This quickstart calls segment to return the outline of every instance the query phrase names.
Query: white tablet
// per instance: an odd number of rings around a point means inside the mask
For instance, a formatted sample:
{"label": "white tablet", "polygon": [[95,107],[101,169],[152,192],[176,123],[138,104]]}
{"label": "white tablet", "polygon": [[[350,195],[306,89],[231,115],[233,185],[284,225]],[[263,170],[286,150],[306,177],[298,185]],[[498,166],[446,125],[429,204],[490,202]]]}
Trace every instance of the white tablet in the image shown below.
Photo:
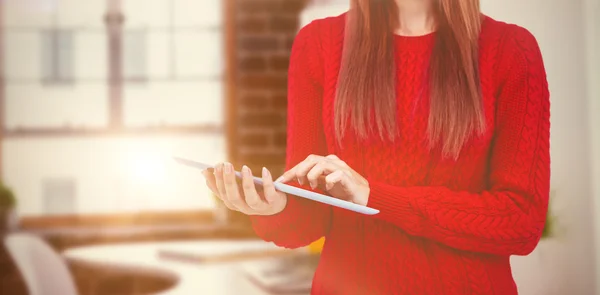
{"label": "white tablet", "polygon": [[[274,185],[277,190],[288,194],[308,199],[330,205],[367,215],[374,215],[379,213],[379,210],[332,197],[285,184],[276,182]],[[203,170],[212,168],[214,166],[190,160],[177,157],[173,157],[177,163]],[[254,183],[262,186],[262,179],[258,177],[254,177]],[[237,178],[242,178],[241,172],[235,171]]]}

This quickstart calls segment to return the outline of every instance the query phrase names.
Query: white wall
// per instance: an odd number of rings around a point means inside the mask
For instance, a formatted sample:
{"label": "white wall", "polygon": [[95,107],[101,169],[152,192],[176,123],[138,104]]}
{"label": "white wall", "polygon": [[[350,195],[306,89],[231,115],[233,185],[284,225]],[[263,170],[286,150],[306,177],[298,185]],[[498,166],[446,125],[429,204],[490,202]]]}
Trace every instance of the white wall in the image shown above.
{"label": "white wall", "polygon": [[[520,25],[530,30],[536,37],[541,47],[545,62],[551,95],[551,125],[552,188],[556,191],[556,197],[552,202],[553,210],[558,220],[558,237],[543,241],[533,254],[527,257],[513,257],[512,262],[514,275],[522,295],[594,294],[595,288],[593,231],[592,204],[592,186],[590,174],[592,167],[590,159],[592,155],[588,115],[594,115],[594,126],[599,126],[598,89],[600,65],[598,61],[598,39],[586,49],[586,38],[598,33],[600,15],[597,0],[503,0],[481,0],[483,12],[495,19]],[[348,1],[324,1],[330,5],[327,10],[314,9],[306,11],[303,16],[304,25],[312,18],[339,14]],[[600,151],[600,128],[595,127],[595,151]],[[595,30],[584,31],[585,18],[590,26],[595,26]],[[595,182],[600,179],[600,164],[596,166]],[[600,243],[600,218],[598,218],[598,239]],[[598,202],[595,212],[600,212],[600,202]],[[583,7],[583,1],[587,1],[587,8]],[[590,65],[588,73],[585,65]],[[597,164],[600,160],[596,157]]]}
{"label": "white wall", "polygon": [[597,284],[600,282],[600,254],[597,249],[600,244],[600,213],[600,183],[600,1],[594,0],[584,0],[584,7],[586,24],[587,58],[588,90],[589,106],[588,110],[590,127],[590,136],[592,143],[592,169],[591,178],[593,187],[593,210],[595,219],[596,271],[596,294],[600,294],[600,285]]}
{"label": "white wall", "polygon": [[564,1],[560,0],[508,0],[502,1],[482,0],[482,8],[485,13],[497,19],[518,24],[527,28],[535,35],[541,47],[545,62],[551,95],[551,135],[552,185],[557,194],[551,204],[558,219],[559,235],[554,241],[544,242],[532,257],[513,259],[520,269],[515,269],[523,294],[549,295],[554,294],[594,294],[594,255],[591,207],[590,157],[591,153],[589,136],[587,83],[585,45],[583,2],[579,0]]}

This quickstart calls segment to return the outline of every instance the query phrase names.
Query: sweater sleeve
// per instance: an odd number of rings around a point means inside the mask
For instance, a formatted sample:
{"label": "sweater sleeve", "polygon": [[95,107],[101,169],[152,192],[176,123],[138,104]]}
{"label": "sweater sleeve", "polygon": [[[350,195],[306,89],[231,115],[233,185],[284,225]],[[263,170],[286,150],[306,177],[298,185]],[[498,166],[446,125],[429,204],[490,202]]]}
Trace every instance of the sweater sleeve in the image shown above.
{"label": "sweater sleeve", "polygon": [[477,193],[462,191],[455,191],[445,187],[400,187],[389,184],[376,182],[370,183],[371,191],[368,205],[381,211],[376,217],[398,226],[410,234],[431,239],[457,249],[462,250],[500,255],[526,255],[533,251],[540,239],[545,223],[548,205],[550,180],[549,130],[550,107],[548,87],[541,53],[536,40],[526,29],[515,26],[507,34],[497,73],[500,84],[497,96],[496,124],[489,165],[488,190]]}
{"label": "sweater sleeve", "polygon": [[[322,122],[322,83],[323,69],[321,63],[320,45],[318,35],[319,21],[314,21],[301,29],[295,39],[292,47],[288,77],[288,115],[286,161],[286,171],[302,161],[311,154],[326,155],[327,149]],[[294,248],[305,246],[326,235],[329,227],[332,212],[330,206],[288,195],[287,204],[284,210],[278,214],[270,216],[252,216],[251,218],[255,232],[263,239],[283,247]],[[311,187],[301,187],[307,190]]]}

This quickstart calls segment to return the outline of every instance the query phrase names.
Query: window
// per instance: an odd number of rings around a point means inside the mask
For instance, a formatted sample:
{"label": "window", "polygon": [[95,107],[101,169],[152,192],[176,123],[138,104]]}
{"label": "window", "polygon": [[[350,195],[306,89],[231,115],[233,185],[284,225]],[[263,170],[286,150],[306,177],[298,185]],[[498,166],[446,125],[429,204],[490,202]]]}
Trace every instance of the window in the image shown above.
{"label": "window", "polygon": [[42,181],[43,203],[43,214],[48,215],[71,214],[76,208],[75,204],[76,198],[76,188],[74,179],[67,178],[65,179],[60,179],[46,179]]}
{"label": "window", "polygon": [[69,30],[52,30],[43,30],[41,36],[41,46],[40,46],[42,57],[42,81],[46,83],[68,83],[73,81],[73,32]]}
{"label": "window", "polygon": [[147,78],[147,34],[146,30],[140,29],[136,30],[131,30],[124,32],[123,37],[122,55],[123,57],[123,76],[126,81],[145,81]]}
{"label": "window", "polygon": [[[64,215],[103,215],[172,214],[179,217],[183,211],[206,212],[215,209],[216,202],[197,171],[176,165],[171,156],[181,156],[205,162],[226,161],[223,75],[224,71],[222,0],[121,0],[116,13],[124,16],[123,26],[107,29],[106,17],[108,0],[56,1],[52,9],[40,11],[36,17],[15,17],[2,19],[6,36],[3,46],[8,57],[21,57],[21,63],[12,62],[6,69],[7,77],[16,77],[6,81],[6,116],[10,132],[3,140],[3,179],[15,192],[19,200],[18,213],[24,218]],[[21,0],[5,0],[4,15],[17,15]],[[70,87],[45,87],[65,83]]]}

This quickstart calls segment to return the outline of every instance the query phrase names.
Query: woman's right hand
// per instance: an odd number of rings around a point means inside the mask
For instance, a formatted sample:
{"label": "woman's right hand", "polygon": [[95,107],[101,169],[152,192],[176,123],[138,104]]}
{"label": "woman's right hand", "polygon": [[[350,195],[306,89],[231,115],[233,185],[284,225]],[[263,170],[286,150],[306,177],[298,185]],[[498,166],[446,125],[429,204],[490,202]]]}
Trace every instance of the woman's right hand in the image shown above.
{"label": "woman's right hand", "polygon": [[237,183],[233,165],[229,163],[220,163],[213,168],[214,174],[204,169],[203,174],[206,180],[206,184],[216,196],[220,198],[229,209],[243,213],[247,215],[262,215],[264,216],[277,214],[283,210],[287,203],[287,194],[275,190],[272,177],[269,171],[263,167],[262,175],[263,187],[262,192],[258,192],[254,183],[251,170],[246,165],[242,169],[242,183],[241,188]]}

